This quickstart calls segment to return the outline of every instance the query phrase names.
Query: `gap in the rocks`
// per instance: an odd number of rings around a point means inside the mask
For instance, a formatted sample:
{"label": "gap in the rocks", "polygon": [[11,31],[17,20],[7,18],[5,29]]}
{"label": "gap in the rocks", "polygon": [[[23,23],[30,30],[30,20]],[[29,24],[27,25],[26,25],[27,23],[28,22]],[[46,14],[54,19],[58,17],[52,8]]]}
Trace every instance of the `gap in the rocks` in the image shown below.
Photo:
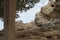
{"label": "gap in the rocks", "polygon": [[[41,10],[41,6],[42,7],[48,4],[49,0],[40,0],[40,2],[36,4],[35,5],[35,6],[26,12],[22,12],[20,15],[20,11],[18,14],[21,16],[15,20],[17,21],[20,21],[21,20],[25,23],[30,23],[28,22],[34,21],[35,17],[35,14]],[[4,29],[4,23],[1,19],[0,22],[0,31]],[[53,6],[53,5],[52,4],[52,6]]]}
{"label": "gap in the rocks", "polygon": [[34,7],[29,10],[26,11],[28,12],[22,12],[20,15],[20,12],[16,14],[19,14],[20,17],[15,20],[18,21],[22,20],[24,24],[25,23],[28,23],[32,21],[34,21],[35,17],[35,14],[39,12],[41,10],[41,6],[42,7],[48,4],[49,0],[40,0],[40,2],[36,4],[35,5]]}

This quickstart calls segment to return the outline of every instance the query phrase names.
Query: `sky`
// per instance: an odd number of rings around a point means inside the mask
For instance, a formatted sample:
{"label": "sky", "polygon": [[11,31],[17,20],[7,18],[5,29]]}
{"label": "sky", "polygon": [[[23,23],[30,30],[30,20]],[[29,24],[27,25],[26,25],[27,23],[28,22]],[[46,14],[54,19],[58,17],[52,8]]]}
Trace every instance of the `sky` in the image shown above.
{"label": "sky", "polygon": [[35,17],[35,14],[41,10],[41,7],[45,6],[48,2],[48,0],[44,1],[46,0],[40,0],[40,2],[36,4],[35,5],[35,6],[26,12],[21,13],[19,12],[20,13],[16,13],[20,15],[20,17],[16,19],[16,21],[20,21],[21,20],[25,23],[27,23],[33,21]]}
{"label": "sky", "polygon": [[[48,0],[40,0],[40,2],[36,4],[35,5],[34,7],[29,10],[26,11],[28,12],[24,12],[20,13],[20,12],[16,14],[19,14],[21,16],[15,20],[17,21],[20,21],[21,20],[25,23],[27,23],[33,21],[34,21],[35,17],[35,14],[39,12],[41,9],[42,6],[43,8],[46,4],[47,6]],[[1,31],[4,27],[4,24],[0,19],[0,29]]]}

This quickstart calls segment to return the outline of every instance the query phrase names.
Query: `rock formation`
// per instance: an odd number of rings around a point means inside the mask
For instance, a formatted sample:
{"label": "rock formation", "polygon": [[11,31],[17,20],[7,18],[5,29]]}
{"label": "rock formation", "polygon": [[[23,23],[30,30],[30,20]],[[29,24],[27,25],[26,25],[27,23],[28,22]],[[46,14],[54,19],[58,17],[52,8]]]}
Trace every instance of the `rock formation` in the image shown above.
{"label": "rock formation", "polygon": [[51,1],[47,4],[49,5],[45,5],[47,6],[41,8],[41,12],[37,13],[35,19],[35,21],[37,25],[41,25],[46,24],[44,25],[50,24],[54,26],[55,26],[58,21],[60,21],[60,12],[59,14],[60,10],[59,12],[60,6],[58,9],[58,7],[60,4],[55,0],[48,0]]}
{"label": "rock formation", "polygon": [[20,31],[16,31],[16,38],[19,40],[19,39],[22,40],[60,40],[60,1],[58,0],[49,0],[49,2],[46,6],[41,8],[41,11],[36,14],[34,22],[24,24],[22,24],[26,26],[25,27],[22,31],[22,28]]}
{"label": "rock formation", "polygon": [[[21,21],[16,22],[15,26],[16,24],[16,30],[15,28],[16,32],[15,30],[16,37],[15,35],[16,40],[60,40],[60,0],[49,0],[49,2],[46,6],[41,8],[41,11],[36,14],[35,19],[35,20],[29,23],[24,23]],[[1,32],[0,35],[0,40],[2,36],[1,37]]]}

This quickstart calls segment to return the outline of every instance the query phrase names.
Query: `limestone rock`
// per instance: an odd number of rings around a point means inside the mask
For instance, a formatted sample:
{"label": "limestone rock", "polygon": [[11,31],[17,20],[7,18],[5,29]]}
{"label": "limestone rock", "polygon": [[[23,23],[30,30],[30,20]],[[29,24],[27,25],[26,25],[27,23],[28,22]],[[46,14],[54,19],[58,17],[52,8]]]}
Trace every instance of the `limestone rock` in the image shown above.
{"label": "limestone rock", "polygon": [[37,25],[43,25],[48,26],[49,24],[49,27],[51,23],[52,26],[55,26],[57,23],[60,24],[60,10],[59,12],[60,6],[60,2],[57,0],[58,1],[54,0],[49,0],[48,4],[44,7],[42,7],[40,12],[38,12],[35,16],[35,21]]}
{"label": "limestone rock", "polygon": [[48,4],[44,7],[41,8],[41,12],[38,12],[35,16],[35,20],[36,24],[40,25],[41,24],[47,24],[51,22],[49,21],[51,17],[48,15],[54,10],[55,6],[55,0],[51,1],[53,0],[49,0]]}
{"label": "limestone rock", "polygon": [[55,6],[55,2],[57,1],[54,0],[49,0],[48,4],[45,6],[41,8],[41,10],[44,14],[49,15],[50,12],[52,12]]}
{"label": "limestone rock", "polygon": [[38,14],[36,14],[35,19],[35,23],[38,25],[46,24],[49,23],[48,19],[45,15],[44,17],[44,14],[40,13]]}

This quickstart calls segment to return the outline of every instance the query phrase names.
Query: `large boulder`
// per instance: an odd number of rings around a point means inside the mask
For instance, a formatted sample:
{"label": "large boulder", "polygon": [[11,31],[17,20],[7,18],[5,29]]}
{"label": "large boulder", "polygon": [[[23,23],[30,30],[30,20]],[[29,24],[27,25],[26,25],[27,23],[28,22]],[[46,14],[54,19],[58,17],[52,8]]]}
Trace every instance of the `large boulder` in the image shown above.
{"label": "large boulder", "polygon": [[49,15],[50,11],[51,13],[55,7],[55,2],[57,1],[53,0],[49,0],[48,4],[45,6],[41,8],[41,12],[47,15]]}
{"label": "large boulder", "polygon": [[48,4],[46,6],[42,7],[40,12],[38,12],[35,16],[35,22],[36,24],[41,26],[42,25],[46,26],[44,25],[49,26],[47,25],[51,26],[49,25],[55,26],[56,24],[60,24],[60,9],[59,11],[60,7],[59,8],[60,4],[58,0],[49,0]]}

